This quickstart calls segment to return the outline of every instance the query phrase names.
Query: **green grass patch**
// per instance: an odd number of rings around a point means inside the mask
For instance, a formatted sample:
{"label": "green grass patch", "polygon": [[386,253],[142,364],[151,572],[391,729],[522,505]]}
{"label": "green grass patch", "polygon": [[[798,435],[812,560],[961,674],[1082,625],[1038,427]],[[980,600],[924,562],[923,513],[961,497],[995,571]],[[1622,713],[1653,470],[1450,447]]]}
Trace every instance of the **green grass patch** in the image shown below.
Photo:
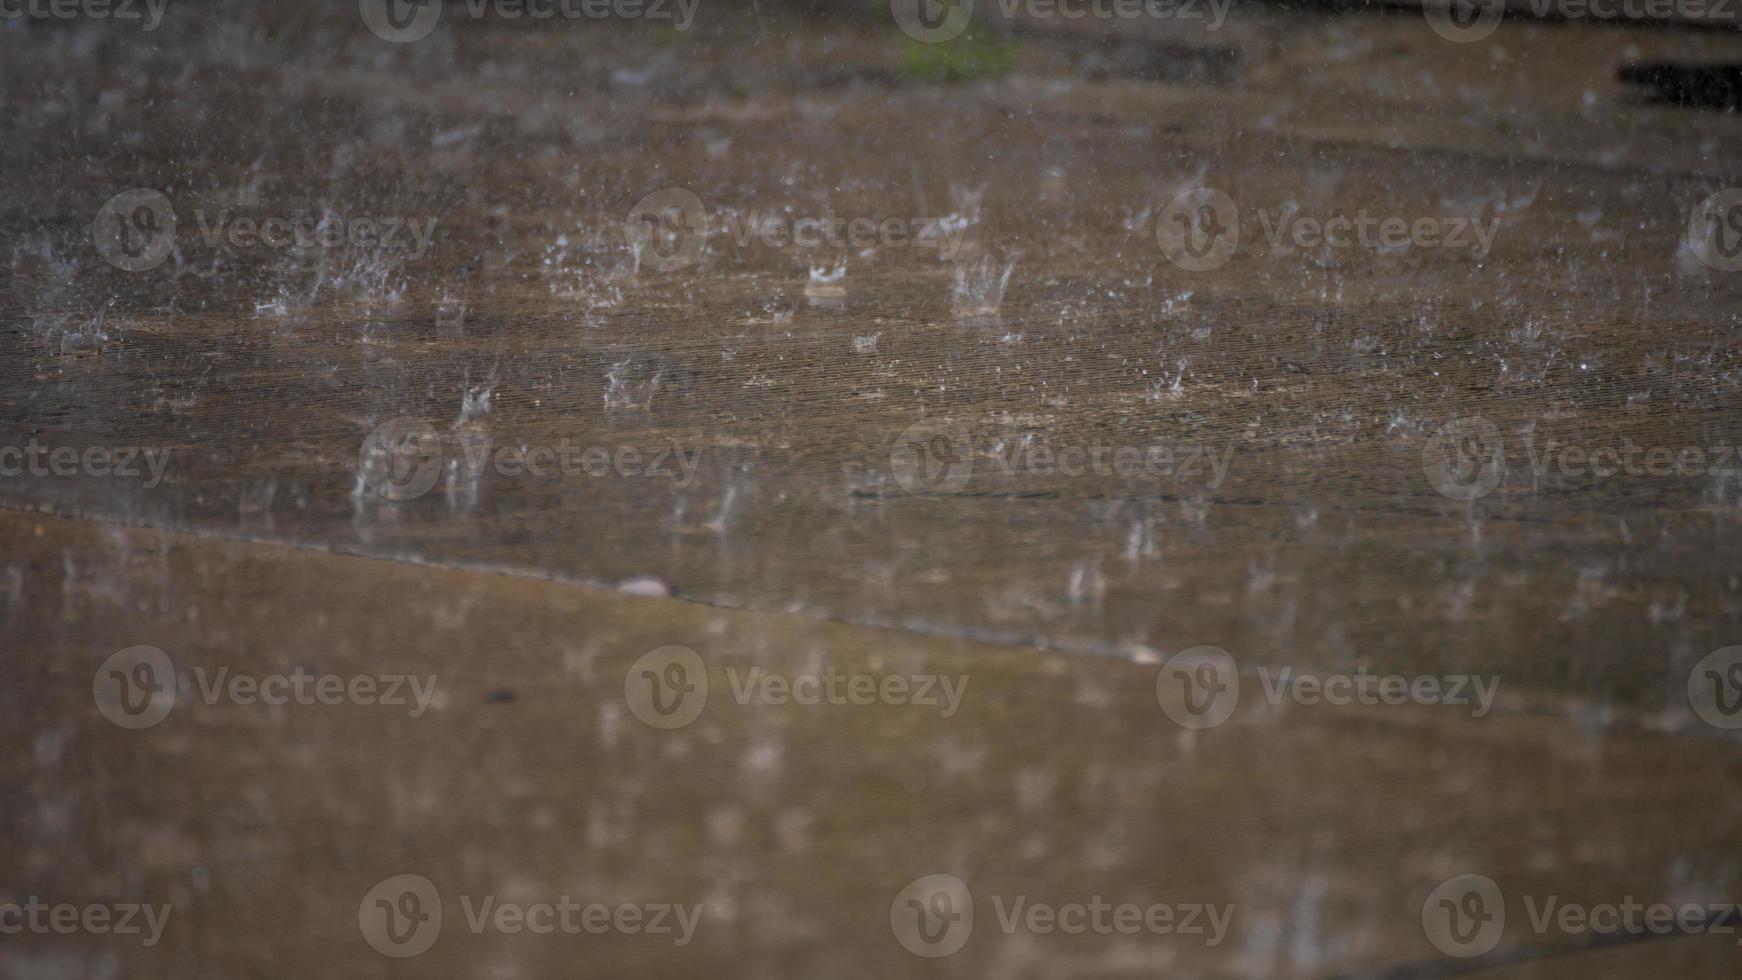
{"label": "green grass patch", "polygon": [[941,43],[923,43],[903,36],[898,73],[902,79],[925,82],[954,82],[1002,76],[1011,72],[1020,44],[1013,42],[1002,42],[971,31],[949,41]]}

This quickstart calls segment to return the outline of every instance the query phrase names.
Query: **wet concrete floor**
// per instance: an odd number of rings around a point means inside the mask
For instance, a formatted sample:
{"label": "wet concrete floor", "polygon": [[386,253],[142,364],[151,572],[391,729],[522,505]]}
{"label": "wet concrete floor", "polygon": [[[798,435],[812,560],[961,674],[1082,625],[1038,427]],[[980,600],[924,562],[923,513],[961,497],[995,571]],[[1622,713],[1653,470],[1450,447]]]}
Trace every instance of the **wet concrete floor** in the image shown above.
{"label": "wet concrete floor", "polygon": [[[157,943],[82,928],[0,935],[4,976],[968,976],[1729,975],[1739,949],[1712,929],[1604,933],[1534,924],[1541,902],[1719,904],[1742,897],[1731,647],[1742,633],[1737,321],[1742,284],[1700,209],[1742,179],[1737,115],[1649,103],[1615,79],[1625,61],[1735,59],[1735,33],[1505,20],[1489,39],[1450,42],[1417,12],[1340,16],[1237,5],[1224,23],[995,23],[941,46],[907,41],[888,15],[702,5],[694,25],[519,25],[450,7],[428,37],[398,45],[373,34],[355,9],[169,8],[161,26],[1,22],[0,209],[0,622],[7,655],[0,903],[153,904],[171,909]],[[560,900],[701,909],[689,941],[628,927],[533,935],[470,918],[483,899],[522,909]],[[1070,933],[1006,915],[1015,900],[1231,910],[1222,936],[1173,929]],[[1429,923],[1443,882],[1496,881],[1507,916],[1477,956]],[[222,683],[303,675],[405,679],[399,706],[365,695],[271,705]],[[951,912],[965,897],[903,888],[946,873],[973,895],[972,937],[948,956],[898,923],[906,897]],[[1428,220],[1444,241],[1329,243],[1313,221]],[[1332,704],[1281,679],[1433,681],[1396,702]],[[1231,253],[1197,247],[1210,190],[1235,210]],[[176,698],[115,704],[114,691],[173,675]],[[1206,725],[1197,696],[1233,687],[1240,698]],[[694,718],[663,713],[683,690],[708,694]],[[434,906],[440,896],[441,928],[394,932]],[[792,703],[794,679],[815,679],[821,703]],[[833,226],[814,247],[780,237]]]}

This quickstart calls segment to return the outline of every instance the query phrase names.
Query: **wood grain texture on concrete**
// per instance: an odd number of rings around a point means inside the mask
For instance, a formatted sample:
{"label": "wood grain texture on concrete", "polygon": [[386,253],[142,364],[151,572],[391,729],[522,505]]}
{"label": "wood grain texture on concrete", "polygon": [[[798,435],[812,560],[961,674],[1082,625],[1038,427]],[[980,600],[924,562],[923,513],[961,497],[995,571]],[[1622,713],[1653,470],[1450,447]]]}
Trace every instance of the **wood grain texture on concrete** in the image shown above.
{"label": "wood grain texture on concrete", "polygon": [[[1622,63],[1742,61],[1737,32],[1506,20],[1479,42],[1449,40],[1421,12],[1360,17],[1239,3],[1215,26],[1177,19],[1111,25],[1027,16],[933,47],[905,40],[888,11],[702,2],[694,26],[518,23],[449,5],[428,37],[397,44],[370,31],[355,4],[174,7],[150,33],[119,23],[0,20],[0,732],[0,977],[264,976],[1227,977],[1733,975],[1741,948],[1713,928],[1598,933],[1537,912],[1742,902],[1737,712],[1742,660],[1742,278],[1723,204],[1742,182],[1742,118],[1647,101],[1615,77]],[[74,904],[168,903],[171,919],[153,946],[86,929],[9,932],[9,906],[36,897]],[[615,924],[606,934],[518,931],[517,914],[562,901],[702,909],[688,942]],[[1233,907],[1220,942],[1176,929],[1068,933],[1046,916],[1099,902],[1134,910]],[[1413,686],[1403,703],[1326,703],[1326,679],[1385,678]],[[974,929],[954,954],[901,930],[904,907]],[[1394,219],[1458,241],[1330,241]],[[340,703],[261,700],[324,677]],[[903,890],[928,875],[956,875],[964,893]],[[846,703],[791,703],[833,679]]]}

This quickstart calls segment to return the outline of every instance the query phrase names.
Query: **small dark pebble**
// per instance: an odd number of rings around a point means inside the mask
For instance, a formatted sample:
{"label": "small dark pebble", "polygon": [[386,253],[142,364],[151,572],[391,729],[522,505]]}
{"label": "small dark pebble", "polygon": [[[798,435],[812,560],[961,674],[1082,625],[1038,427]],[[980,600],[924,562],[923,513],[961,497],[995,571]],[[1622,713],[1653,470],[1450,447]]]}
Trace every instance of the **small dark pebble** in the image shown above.
{"label": "small dark pebble", "polygon": [[485,699],[486,703],[511,703],[517,701],[517,694],[511,690],[504,688],[498,688],[487,693]]}

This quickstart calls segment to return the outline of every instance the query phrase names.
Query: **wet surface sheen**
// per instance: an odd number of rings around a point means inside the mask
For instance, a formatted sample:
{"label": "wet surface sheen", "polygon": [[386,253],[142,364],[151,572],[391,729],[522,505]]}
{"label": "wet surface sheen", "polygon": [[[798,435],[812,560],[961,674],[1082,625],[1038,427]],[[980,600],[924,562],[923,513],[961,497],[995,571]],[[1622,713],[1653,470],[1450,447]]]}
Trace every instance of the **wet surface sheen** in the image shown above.
{"label": "wet surface sheen", "polygon": [[[157,951],[0,948],[0,967],[27,976],[237,974],[539,976],[575,969],[564,947],[460,938],[405,964],[378,957],[356,939],[355,900],[384,875],[412,866],[461,890],[687,897],[726,917],[683,952],[612,939],[582,975],[1327,976],[1463,968],[1426,945],[1418,913],[1428,888],[1470,866],[1513,871],[1508,888],[1695,900],[1739,897],[1734,741],[1689,710],[1689,671],[1742,633],[1737,323],[1742,279],[1691,254],[1690,209],[1742,179],[1737,115],[1648,103],[1614,79],[1623,61],[1736,59],[1735,33],[1506,21],[1490,43],[1449,44],[1415,14],[1340,16],[1237,6],[1223,29],[1140,23],[1115,36],[1060,22],[1017,25],[1006,72],[948,82],[922,77],[888,18],[706,5],[691,31],[615,25],[546,30],[457,17],[403,47],[372,36],[351,8],[180,10],[149,36],[103,24],[1,24],[0,446],[139,447],[141,475],[0,475],[4,631],[21,684],[2,701],[30,750],[9,763],[0,871],[36,890],[173,896],[182,924]],[[91,714],[89,674],[115,650],[148,642],[182,662],[416,664],[443,676],[446,704],[424,724],[194,707],[143,738]],[[668,643],[722,664],[947,664],[974,679],[961,717],[740,710],[669,738],[623,715],[623,676],[638,655]],[[909,880],[948,866],[992,893],[1181,895],[1242,910],[1227,948],[1009,937],[936,962],[911,957],[889,938],[888,901]],[[1433,708],[1257,711],[1216,732],[1183,732],[1156,708],[1156,663],[1202,644],[1255,669],[1499,676],[1492,715]],[[1356,214],[1461,219],[1495,229],[1485,249],[1303,246],[1269,236],[1278,220]],[[1723,976],[1737,950],[1709,935],[1576,954],[1524,934],[1498,976],[1559,976],[1596,956],[1637,971]],[[106,201],[134,187],[163,193],[178,221],[170,257],[132,272],[105,260],[92,238]],[[1240,209],[1239,246],[1223,265],[1196,273],[1170,260],[1156,233],[1179,194],[1211,187]],[[393,223],[389,247],[276,248],[208,240],[226,219],[326,213]],[[943,242],[784,246],[744,240],[752,215],[912,221]],[[1496,484],[1471,500],[1436,487],[1434,462],[1448,423],[1476,417],[1505,444]],[[695,194],[705,220],[678,269],[668,240],[637,242],[631,211],[662,188]],[[1607,476],[1540,463],[1599,451],[1698,450],[1699,467]],[[412,460],[382,450],[383,425],[440,442]],[[497,462],[548,451],[543,475]]]}

